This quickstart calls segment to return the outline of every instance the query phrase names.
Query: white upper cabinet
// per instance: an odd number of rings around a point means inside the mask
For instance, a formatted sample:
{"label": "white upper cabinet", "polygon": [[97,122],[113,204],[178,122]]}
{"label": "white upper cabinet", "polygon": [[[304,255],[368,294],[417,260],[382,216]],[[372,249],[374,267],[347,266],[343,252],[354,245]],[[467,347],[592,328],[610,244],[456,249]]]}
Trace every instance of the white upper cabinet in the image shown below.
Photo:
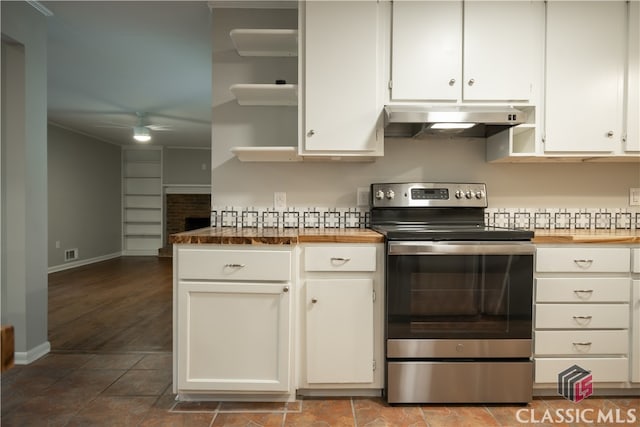
{"label": "white upper cabinet", "polygon": [[620,150],[623,133],[623,99],[626,53],[627,3],[622,1],[547,2],[545,134],[545,152],[595,152],[611,154]]}
{"label": "white upper cabinet", "polygon": [[309,1],[300,3],[301,80],[302,84],[300,108],[300,154],[307,156],[381,156],[383,148],[382,117],[381,52],[381,6],[378,2],[362,1]]}
{"label": "white upper cabinet", "polygon": [[462,2],[397,1],[393,3],[392,20],[392,100],[433,100],[456,101],[460,96],[462,61]]}
{"label": "white upper cabinet", "polygon": [[391,100],[396,101],[415,101],[420,100],[457,102],[472,101],[529,101],[532,97],[535,74],[535,66],[539,61],[539,41],[542,36],[542,2],[516,1],[475,1],[471,2],[451,1],[394,1],[392,14],[392,79]]}
{"label": "white upper cabinet", "polygon": [[640,151],[640,3],[636,1],[629,3],[629,47],[628,54],[627,107],[626,116],[627,120],[626,127],[626,142],[625,149],[629,152],[636,152]]}

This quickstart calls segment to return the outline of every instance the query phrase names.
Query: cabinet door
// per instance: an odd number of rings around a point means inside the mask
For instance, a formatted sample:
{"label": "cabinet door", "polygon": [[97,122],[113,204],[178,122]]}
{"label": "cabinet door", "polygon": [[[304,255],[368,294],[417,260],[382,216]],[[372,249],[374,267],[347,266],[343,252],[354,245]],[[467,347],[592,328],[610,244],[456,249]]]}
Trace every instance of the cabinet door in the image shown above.
{"label": "cabinet door", "polygon": [[626,151],[635,152],[640,151],[640,2],[634,1],[629,3],[629,25],[628,38],[629,42],[628,59],[627,103],[627,109],[626,116],[627,120],[626,127]]}
{"label": "cabinet door", "polygon": [[349,153],[353,154],[372,155],[382,147],[383,137],[381,127],[382,97],[380,83],[379,18],[380,8],[377,2],[349,1],[312,1],[305,2],[304,25],[304,122],[302,128],[303,154],[331,155]]}
{"label": "cabinet door", "polygon": [[470,1],[464,3],[464,66],[462,88],[464,100],[529,100],[531,96],[535,65],[540,63],[535,47],[537,37],[542,37],[542,2],[520,1]]}
{"label": "cabinet door", "polygon": [[462,61],[462,1],[393,1],[392,40],[392,91],[391,95],[393,100],[432,100],[455,101],[460,97]]}
{"label": "cabinet door", "polygon": [[319,279],[306,281],[306,298],[307,316],[306,335],[307,383],[371,383],[373,379],[374,344],[373,339],[373,279]]}
{"label": "cabinet door", "polygon": [[620,146],[622,136],[623,92],[626,40],[626,4],[622,1],[591,1],[575,2],[547,2],[545,144],[545,152],[612,152]]}
{"label": "cabinet door", "polygon": [[289,390],[290,362],[290,294],[288,284],[214,283],[178,282],[178,391],[240,391],[285,392]]}
{"label": "cabinet door", "polygon": [[631,357],[632,361],[631,368],[631,381],[635,383],[640,383],[640,280],[632,280],[632,294],[631,317],[632,324],[630,329],[631,343]]}

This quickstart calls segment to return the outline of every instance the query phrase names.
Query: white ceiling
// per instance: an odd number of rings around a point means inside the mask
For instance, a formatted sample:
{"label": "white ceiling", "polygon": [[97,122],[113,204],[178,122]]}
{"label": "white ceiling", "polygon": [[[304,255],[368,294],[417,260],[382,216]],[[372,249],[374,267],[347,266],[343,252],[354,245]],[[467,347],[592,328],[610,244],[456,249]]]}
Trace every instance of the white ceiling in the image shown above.
{"label": "white ceiling", "polygon": [[[44,1],[40,3],[54,13],[48,19],[48,118],[51,123],[119,145],[133,145],[132,128],[137,122],[136,111],[148,114],[145,124],[170,126],[172,131],[151,131],[152,139],[149,144],[177,147],[211,147],[211,41],[209,8],[206,1]],[[104,126],[112,123],[128,127],[122,128]]]}

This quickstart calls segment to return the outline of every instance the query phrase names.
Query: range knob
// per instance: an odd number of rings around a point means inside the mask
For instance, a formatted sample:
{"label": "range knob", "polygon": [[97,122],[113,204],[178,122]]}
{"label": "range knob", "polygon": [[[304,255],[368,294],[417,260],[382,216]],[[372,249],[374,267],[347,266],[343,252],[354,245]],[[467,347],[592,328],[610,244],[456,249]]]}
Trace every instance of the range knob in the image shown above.
{"label": "range knob", "polygon": [[456,199],[460,199],[464,197],[464,192],[461,190],[457,190],[455,193],[455,195]]}
{"label": "range knob", "polygon": [[394,198],[395,194],[396,193],[392,190],[388,190],[386,194],[386,198],[390,200]]}
{"label": "range knob", "polygon": [[466,198],[469,199],[473,199],[471,198],[475,197],[475,193],[472,191],[467,191],[465,195]]}
{"label": "range knob", "polygon": [[377,190],[375,193],[375,198],[378,200],[382,200],[384,197],[384,192],[381,190]]}
{"label": "range knob", "polygon": [[476,192],[475,195],[476,199],[482,199],[484,196],[484,192],[482,191],[478,191],[480,192]]}

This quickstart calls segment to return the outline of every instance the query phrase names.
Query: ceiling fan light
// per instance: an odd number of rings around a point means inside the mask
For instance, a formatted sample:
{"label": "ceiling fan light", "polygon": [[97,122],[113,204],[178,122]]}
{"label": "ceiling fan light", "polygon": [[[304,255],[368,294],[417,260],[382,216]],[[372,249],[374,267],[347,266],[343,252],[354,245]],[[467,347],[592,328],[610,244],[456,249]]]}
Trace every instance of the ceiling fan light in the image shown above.
{"label": "ceiling fan light", "polygon": [[135,126],[134,129],[134,134],[133,136],[136,141],[141,142],[149,142],[151,139],[151,137],[149,129],[143,126]]}

